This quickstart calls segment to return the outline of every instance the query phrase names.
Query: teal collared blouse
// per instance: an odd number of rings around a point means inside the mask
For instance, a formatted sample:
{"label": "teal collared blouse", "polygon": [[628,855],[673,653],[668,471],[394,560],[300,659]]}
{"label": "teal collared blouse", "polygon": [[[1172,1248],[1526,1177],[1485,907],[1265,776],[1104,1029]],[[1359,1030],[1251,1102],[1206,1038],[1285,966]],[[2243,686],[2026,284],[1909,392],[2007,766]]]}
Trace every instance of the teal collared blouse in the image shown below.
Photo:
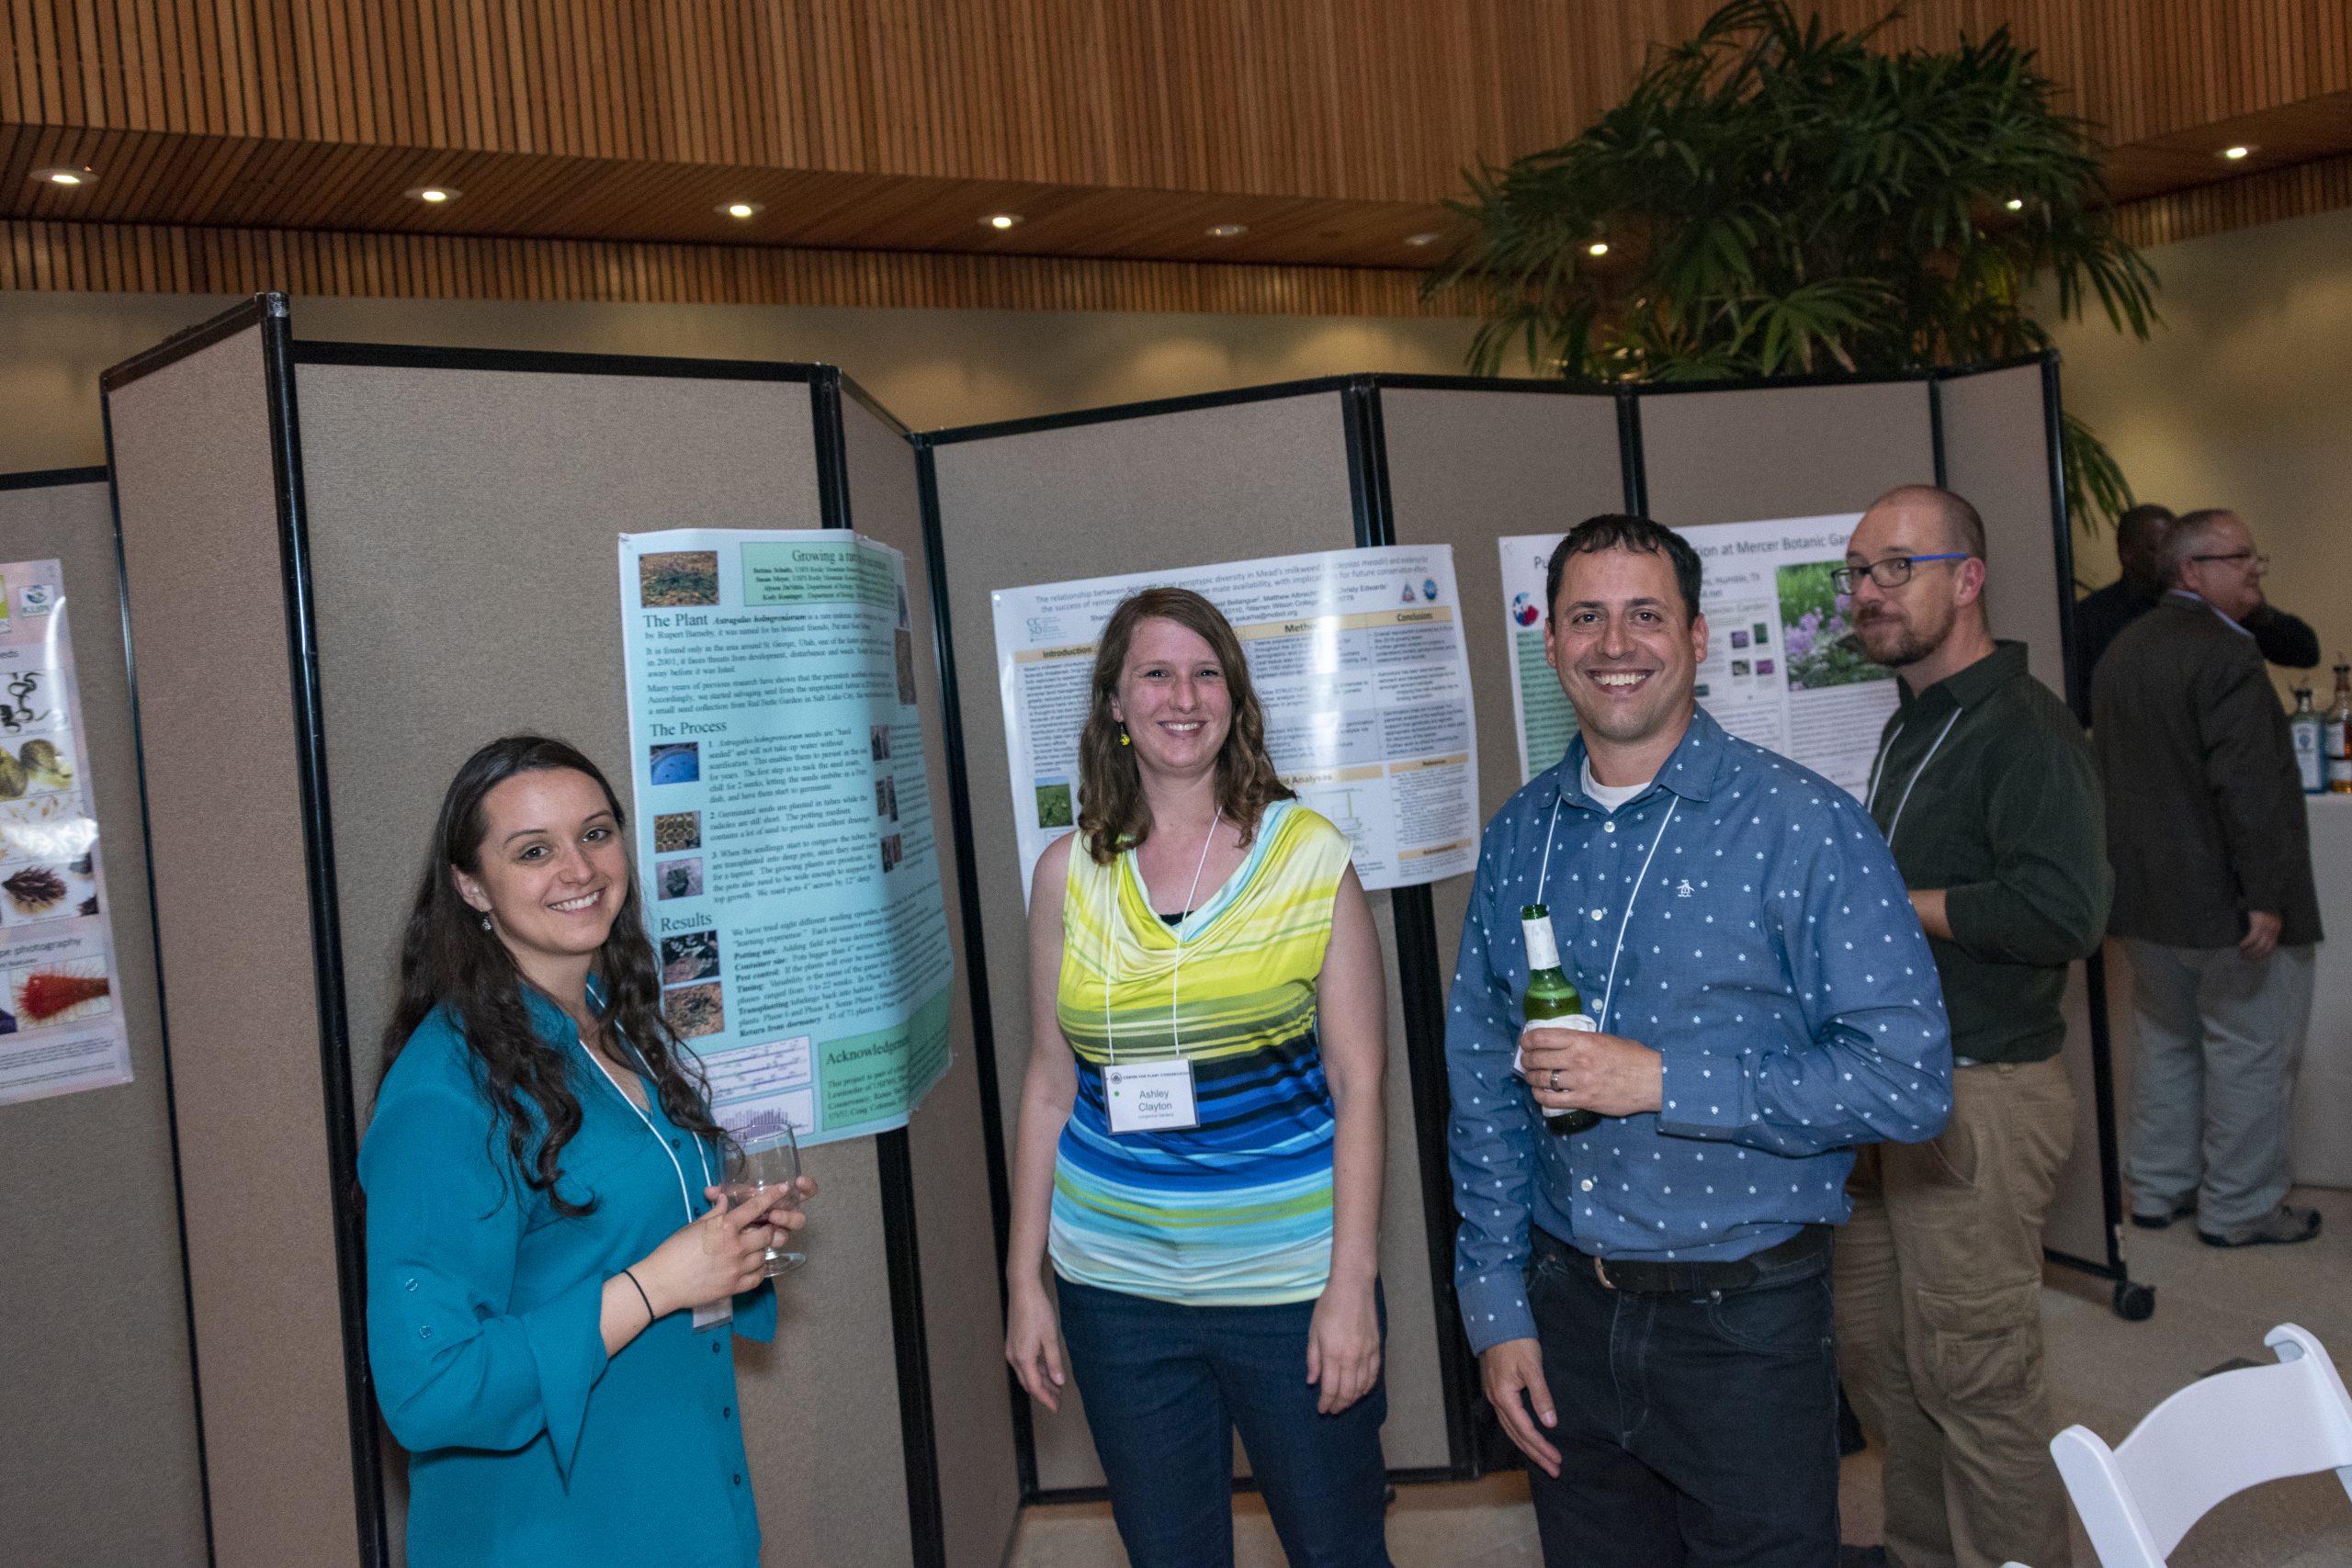
{"label": "teal collared blouse", "polygon": [[776,1307],[771,1287],[735,1299],[733,1323],[696,1331],[689,1311],[670,1313],[608,1359],[599,1329],[603,1284],[709,1206],[701,1189],[720,1179],[719,1150],[673,1124],[655,1100],[641,1115],[588,1055],[569,1019],[545,998],[526,993],[540,1036],[564,1052],[583,1121],[561,1153],[561,1192],[573,1202],[595,1200],[585,1216],[563,1216],[521,1179],[481,1084],[481,1068],[446,1008],[417,1027],[383,1083],[358,1163],[366,1201],[369,1354],[379,1401],[392,1434],[411,1453],[407,1555],[413,1568],[518,1568],[659,1562],[677,1568],[744,1568],[758,1562],[760,1538],[740,1423],[730,1335],[772,1338]]}

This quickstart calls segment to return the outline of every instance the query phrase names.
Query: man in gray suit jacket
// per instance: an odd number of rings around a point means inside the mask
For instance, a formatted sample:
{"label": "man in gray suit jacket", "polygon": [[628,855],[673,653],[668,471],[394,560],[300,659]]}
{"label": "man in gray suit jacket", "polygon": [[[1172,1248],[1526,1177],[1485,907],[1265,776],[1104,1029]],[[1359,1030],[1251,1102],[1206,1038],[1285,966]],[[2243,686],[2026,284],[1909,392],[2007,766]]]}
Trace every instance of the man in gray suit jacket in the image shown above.
{"label": "man in gray suit jacket", "polygon": [[2092,687],[2093,740],[2103,775],[2109,853],[2117,877],[2109,931],[2126,942],[2132,960],[2139,1044],[2129,1169],[2134,1224],[2157,1229],[2195,1212],[2201,1239],[2216,1247],[2308,1241],[2321,1227],[2316,1211],[2290,1205],[2289,1100],[2312,1005],[2313,945],[2322,938],[2303,798],[2285,716],[2244,619],[2260,607],[2266,562],[2241,519],[2222,510],[2184,515],[2165,540],[2165,600],[2119,636],[2098,665]]}

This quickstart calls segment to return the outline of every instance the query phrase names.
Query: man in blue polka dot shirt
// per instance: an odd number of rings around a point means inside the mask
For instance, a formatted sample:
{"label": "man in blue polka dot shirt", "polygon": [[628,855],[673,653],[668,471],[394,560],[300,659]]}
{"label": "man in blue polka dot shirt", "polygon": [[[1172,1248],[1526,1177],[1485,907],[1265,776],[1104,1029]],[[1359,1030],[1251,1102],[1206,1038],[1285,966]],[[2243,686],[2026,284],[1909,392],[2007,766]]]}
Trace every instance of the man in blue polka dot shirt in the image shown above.
{"label": "man in blue polka dot shirt", "polygon": [[[1848,1217],[1845,1186],[1857,1143],[1935,1137],[1951,1108],[1951,1041],[1936,970],[1901,879],[1878,829],[1851,796],[1795,763],[1729,735],[1693,701],[1707,642],[1698,557],[1681,537],[1646,518],[1602,516],[1573,529],[1548,564],[1546,654],[1580,723],[1564,761],[1517,792],[1487,827],[1449,1003],[1450,1155],[1459,1212],[1456,1289],[1490,1403],[1531,1465],[1531,1488],[1548,1566],[1818,1568],[1838,1559],[1836,1378],[1828,1287],[1829,1228]],[[1541,901],[1553,908],[1560,954],[1598,1028],[1521,1030],[1527,964],[1520,908]],[[1581,1134],[1550,1132],[1543,1113],[1574,1107],[1605,1118]]]}

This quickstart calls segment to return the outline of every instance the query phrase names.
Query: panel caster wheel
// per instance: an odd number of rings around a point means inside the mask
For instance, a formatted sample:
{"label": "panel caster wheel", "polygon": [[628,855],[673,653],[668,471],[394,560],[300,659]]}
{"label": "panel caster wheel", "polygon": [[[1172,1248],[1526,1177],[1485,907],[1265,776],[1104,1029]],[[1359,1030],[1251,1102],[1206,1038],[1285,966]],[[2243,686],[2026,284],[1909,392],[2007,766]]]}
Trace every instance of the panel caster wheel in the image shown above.
{"label": "panel caster wheel", "polygon": [[2149,1320],[2155,1309],[2155,1292],[2153,1286],[2126,1280],[2117,1282],[2113,1294],[2114,1311],[2126,1321],[2136,1322]]}

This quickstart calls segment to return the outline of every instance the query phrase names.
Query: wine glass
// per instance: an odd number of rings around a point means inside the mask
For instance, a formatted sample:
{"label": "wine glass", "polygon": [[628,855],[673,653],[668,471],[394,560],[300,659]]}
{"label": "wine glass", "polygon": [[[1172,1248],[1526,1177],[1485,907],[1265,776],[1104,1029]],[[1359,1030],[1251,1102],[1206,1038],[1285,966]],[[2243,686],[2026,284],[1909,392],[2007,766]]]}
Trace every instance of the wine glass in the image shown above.
{"label": "wine glass", "polygon": [[[728,1156],[724,1191],[730,1203],[764,1198],[782,1189],[789,1198],[782,1207],[797,1213],[802,1207],[797,1181],[801,1172],[800,1156],[793,1129],[787,1122],[780,1131],[765,1134],[737,1145]],[[802,1265],[808,1259],[805,1251],[790,1250],[795,1241],[790,1234],[780,1230],[765,1254],[764,1275],[772,1279]]]}

